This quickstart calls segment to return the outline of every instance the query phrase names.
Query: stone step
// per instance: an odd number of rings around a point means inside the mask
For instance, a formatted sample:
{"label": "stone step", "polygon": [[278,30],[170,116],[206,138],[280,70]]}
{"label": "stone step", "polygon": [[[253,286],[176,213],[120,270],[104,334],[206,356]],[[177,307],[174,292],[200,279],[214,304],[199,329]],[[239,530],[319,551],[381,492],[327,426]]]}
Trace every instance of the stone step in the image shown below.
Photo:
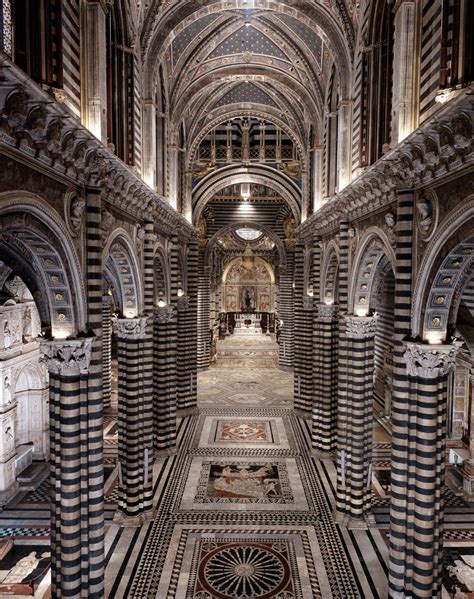
{"label": "stone step", "polygon": [[49,476],[49,465],[45,462],[37,462],[31,464],[22,472],[16,477],[19,484],[19,488],[21,491],[34,490]]}

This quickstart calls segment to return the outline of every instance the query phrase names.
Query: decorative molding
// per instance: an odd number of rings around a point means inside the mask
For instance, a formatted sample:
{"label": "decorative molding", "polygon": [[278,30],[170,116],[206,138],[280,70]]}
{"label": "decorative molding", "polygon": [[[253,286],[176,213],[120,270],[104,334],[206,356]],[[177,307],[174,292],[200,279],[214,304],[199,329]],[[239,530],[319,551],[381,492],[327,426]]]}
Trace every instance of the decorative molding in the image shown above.
{"label": "decorative molding", "polygon": [[422,378],[433,379],[439,378],[446,375],[454,369],[455,365],[455,358],[461,347],[461,343],[457,343],[450,345],[433,345],[409,342],[405,342],[406,351],[404,355],[407,367],[407,371],[410,376],[414,376]]}
{"label": "decorative molding", "polygon": [[333,322],[337,321],[339,313],[339,305],[330,304],[332,305],[324,304],[318,304],[318,313],[317,317],[319,321],[324,322]]}
{"label": "decorative molding", "polygon": [[136,318],[117,318],[113,319],[114,330],[119,338],[133,340],[143,339],[146,335],[146,331],[148,322],[148,318],[144,317],[140,317]]}
{"label": "decorative molding", "polygon": [[91,357],[93,338],[86,338],[84,339],[60,340],[49,340],[39,339],[41,356],[40,361],[45,363],[49,372],[63,376],[75,376],[88,373]]}
{"label": "decorative molding", "polygon": [[364,339],[374,337],[376,332],[377,318],[374,316],[344,316],[343,319],[345,324],[347,337],[354,339]]}
{"label": "decorative molding", "polygon": [[12,155],[20,155],[22,161],[37,169],[40,165],[43,170],[48,171],[59,180],[68,181],[74,185],[100,187],[102,198],[115,207],[139,219],[153,220],[158,230],[166,234],[179,232],[183,239],[195,238],[197,232],[185,218],[170,206],[168,202],[153,190],[130,168],[121,161],[90,132],[71,117],[64,105],[51,101],[51,95],[40,88],[3,54],[0,58],[0,73],[3,91],[0,100],[0,144]]}
{"label": "decorative molding", "polygon": [[351,222],[383,208],[395,200],[398,189],[417,189],[449,175],[455,170],[464,169],[474,162],[473,139],[474,102],[472,91],[468,87],[436,113],[436,120],[431,119],[417,129],[393,149],[364,171],[359,177],[330,199],[297,229],[297,236],[301,239],[313,234],[315,230],[321,234],[328,233],[338,228],[341,217]]}
{"label": "decorative molding", "polygon": [[155,308],[154,313],[156,321],[160,324],[164,324],[172,322],[174,317],[174,308],[170,306],[166,306],[162,308]]}

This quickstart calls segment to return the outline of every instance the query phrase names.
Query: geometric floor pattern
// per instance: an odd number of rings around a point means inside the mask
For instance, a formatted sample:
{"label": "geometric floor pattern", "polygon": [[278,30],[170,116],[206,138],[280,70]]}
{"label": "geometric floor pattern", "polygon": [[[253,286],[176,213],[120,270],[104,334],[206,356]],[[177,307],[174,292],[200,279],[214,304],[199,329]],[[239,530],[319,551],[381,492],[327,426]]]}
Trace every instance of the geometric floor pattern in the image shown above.
{"label": "geometric floor pattern", "polygon": [[275,368],[275,344],[253,340],[220,343],[218,363],[198,376],[199,413],[183,419],[179,424],[177,453],[155,464],[155,499],[158,510],[154,521],[138,531],[123,530],[112,523],[107,536],[109,561],[107,569],[107,596],[119,598],[199,599],[258,598],[264,599],[359,598],[385,597],[387,546],[385,537],[377,530],[346,532],[333,521],[334,468],[331,459],[321,463],[310,455],[307,423],[292,413],[292,375]]}
{"label": "geometric floor pattern", "polygon": [[[116,417],[112,414],[106,419],[106,590],[105,597],[121,599],[276,599],[387,598],[387,587],[390,444],[380,427],[374,429],[373,508],[377,526],[368,530],[348,530],[333,521],[336,469],[333,459],[319,460],[311,456],[309,422],[297,417],[292,410],[293,375],[276,369],[276,345],[264,338],[220,342],[218,362],[198,377],[199,412],[178,421],[178,449],[174,455],[160,458],[154,463],[154,502],[158,510],[154,521],[137,529],[120,527],[112,521],[116,506]],[[446,491],[444,599],[470,590],[465,583],[474,571],[474,515],[457,495]],[[12,538],[27,551],[45,552],[49,543],[49,485],[46,481],[34,492],[20,493],[0,514],[0,540]],[[45,579],[44,592],[36,596],[46,599],[49,582]]]}

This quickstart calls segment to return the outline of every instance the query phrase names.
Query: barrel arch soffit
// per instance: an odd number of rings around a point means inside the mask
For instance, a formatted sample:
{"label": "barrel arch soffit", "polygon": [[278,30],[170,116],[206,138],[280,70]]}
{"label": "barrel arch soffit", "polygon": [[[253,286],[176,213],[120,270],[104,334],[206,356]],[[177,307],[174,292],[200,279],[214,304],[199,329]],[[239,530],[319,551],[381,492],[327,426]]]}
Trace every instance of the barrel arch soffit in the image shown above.
{"label": "barrel arch soffit", "polygon": [[[75,309],[72,302],[68,309],[75,319],[70,324],[70,334],[86,329],[87,319],[87,305],[83,274],[79,257],[75,249],[74,242],[69,233],[66,225],[55,210],[44,200],[39,196],[30,192],[21,191],[0,192],[1,205],[0,210],[0,217],[14,211],[19,211],[32,215],[52,233],[68,262],[67,267],[72,280],[67,277],[74,297]],[[54,323],[53,310],[55,303],[53,298],[48,298],[51,307],[50,312],[51,324],[59,329],[63,324],[59,321]],[[53,275],[49,276],[40,265],[43,281],[50,280]],[[50,292],[55,293],[52,286]],[[61,265],[64,270],[66,265]],[[58,312],[58,319],[61,312]]]}

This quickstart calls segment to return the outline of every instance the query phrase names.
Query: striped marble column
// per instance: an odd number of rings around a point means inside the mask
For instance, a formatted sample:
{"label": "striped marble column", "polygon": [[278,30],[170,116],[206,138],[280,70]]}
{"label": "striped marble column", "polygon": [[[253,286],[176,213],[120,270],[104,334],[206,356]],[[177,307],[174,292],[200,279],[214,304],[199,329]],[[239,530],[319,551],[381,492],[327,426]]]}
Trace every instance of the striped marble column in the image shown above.
{"label": "striped marble column", "polygon": [[144,433],[146,426],[145,420],[148,416],[147,406],[151,404],[153,391],[152,382],[153,363],[147,331],[147,318],[131,318],[129,319],[116,319],[114,323],[117,339],[118,369],[118,416],[119,438],[118,456],[119,478],[119,490],[118,509],[115,520],[123,526],[138,526],[153,517],[152,492],[152,482],[149,465],[153,459]]}
{"label": "striped marble column", "polygon": [[405,563],[411,561],[411,548],[406,539],[406,531],[409,517],[407,513],[408,492],[406,475],[410,450],[408,446],[407,416],[410,408],[410,396],[408,390],[408,379],[406,367],[404,339],[411,336],[411,316],[413,265],[414,190],[407,189],[398,191],[397,207],[396,244],[394,326],[393,345],[393,386],[391,410],[392,434],[391,484],[390,529],[389,578],[389,592],[393,598],[402,598],[405,585]]}
{"label": "striped marble column", "polygon": [[81,520],[88,522],[87,532],[82,536],[81,556],[82,564],[82,593],[92,598],[102,598],[104,593],[104,569],[105,565],[104,544],[104,473],[103,450],[103,403],[102,390],[103,370],[102,347],[102,304],[104,283],[102,258],[103,246],[101,223],[102,219],[102,200],[100,188],[88,188],[86,200],[86,249],[85,272],[87,300],[87,329],[95,335],[92,345],[88,380],[87,403],[81,416],[83,425],[81,440],[82,449],[81,458],[81,499],[82,503]]}
{"label": "striped marble column", "polygon": [[154,446],[155,452],[167,452],[174,449],[176,444],[176,394],[177,390],[176,371],[177,344],[176,339],[176,320],[175,311],[170,305],[161,308],[157,308],[154,313],[154,374],[153,378],[154,400]]}
{"label": "striped marble column", "polygon": [[154,229],[154,222],[148,221],[144,223],[143,255],[144,315],[147,321],[146,328],[146,335],[144,341],[144,355],[150,358],[151,370],[151,374],[148,380],[150,386],[147,391],[143,399],[143,427],[142,429],[144,448],[149,458],[147,462],[148,470],[145,476],[147,480],[152,481],[153,474],[154,448],[154,402],[155,398],[153,386],[154,382],[154,363],[155,357],[154,352],[155,348],[154,343],[154,319],[155,297],[155,246],[157,238]]}
{"label": "striped marble column", "polygon": [[304,272],[305,250],[304,246],[298,245],[295,252],[295,270],[294,311],[294,407],[302,417],[311,417],[313,383],[312,378],[312,352],[313,306],[313,298],[306,295],[305,290]]}
{"label": "striped marble column", "polygon": [[104,410],[110,408],[111,404],[112,378],[112,297],[109,295],[104,295],[102,299],[102,349],[103,371],[102,385],[103,389],[103,404]]}
{"label": "striped marble column", "polygon": [[[71,597],[78,598],[86,596],[100,597],[99,593],[91,587],[88,565],[83,558],[89,546],[89,513],[95,506],[89,506],[87,494],[83,492],[92,481],[83,479],[83,462],[89,459],[87,451],[87,436],[88,388],[93,338],[67,340],[41,341],[41,358],[46,364],[49,371],[50,439],[51,483],[52,488],[51,509],[51,538],[52,590],[53,596],[58,598]],[[89,559],[93,560],[94,556],[90,554]]]}
{"label": "striped marble column", "polygon": [[210,268],[204,265],[203,261],[204,257],[201,251],[199,256],[198,293],[198,301],[197,305],[198,311],[198,327],[197,350],[197,365],[198,369],[205,369],[209,367],[210,363],[210,291],[211,279]]}
{"label": "striped marble column", "polygon": [[400,599],[415,599],[440,597],[442,588],[442,543],[444,510],[443,495],[446,453],[447,381],[449,372],[455,368],[455,358],[459,348],[458,344],[444,345],[434,345],[406,342],[405,356],[407,377],[407,391],[409,406],[405,419],[405,432],[407,439],[404,474],[405,486],[401,486],[402,473],[398,472],[396,487],[392,486],[390,566],[390,597]]}
{"label": "striped marble column", "polygon": [[177,299],[178,325],[177,383],[177,408],[182,415],[197,408],[197,289],[197,242],[190,242],[188,246],[187,261],[187,295]]}
{"label": "striped marble column", "polygon": [[366,528],[370,509],[373,412],[374,341],[376,329],[376,317],[344,316],[340,322],[339,340],[337,426],[337,470],[336,519],[351,528]]}
{"label": "striped marble column", "polygon": [[348,311],[348,296],[349,256],[349,235],[348,237],[349,225],[347,222],[340,222],[339,239],[339,256],[338,279],[338,287],[339,291],[338,296],[338,303],[342,314]]}
{"label": "striped marble column", "polygon": [[339,331],[338,306],[332,305],[320,304],[314,321],[313,342],[313,393],[312,416],[312,443],[313,453],[319,457],[327,457],[329,452],[333,452],[336,447],[337,425],[338,377],[338,339]]}
{"label": "striped marble column", "polygon": [[279,294],[278,317],[283,322],[281,329],[279,340],[279,367],[286,369],[292,369],[294,362],[294,294],[293,283],[294,251],[287,251],[287,263],[286,270],[280,273],[279,284]]}

